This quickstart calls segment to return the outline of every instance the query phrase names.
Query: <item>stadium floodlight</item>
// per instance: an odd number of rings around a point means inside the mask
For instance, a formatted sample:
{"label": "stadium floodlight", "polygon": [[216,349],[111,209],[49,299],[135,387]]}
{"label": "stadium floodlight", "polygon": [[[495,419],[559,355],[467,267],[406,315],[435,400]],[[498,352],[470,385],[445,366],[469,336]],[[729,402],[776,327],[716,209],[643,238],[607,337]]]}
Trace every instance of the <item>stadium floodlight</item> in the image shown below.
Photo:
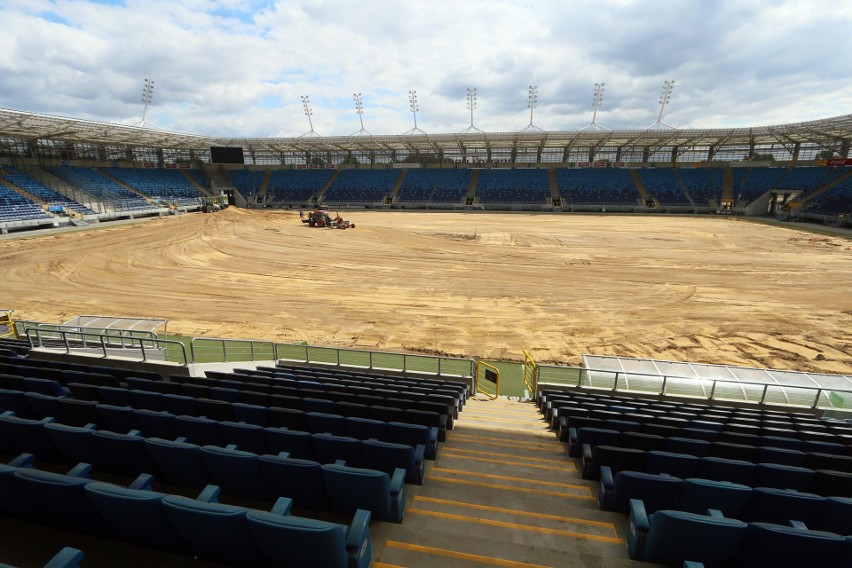
{"label": "stadium floodlight", "polygon": [[145,78],[144,83],[141,100],[143,103],[143,113],[141,121],[136,126],[144,128],[150,126],[160,129],[159,127],[147,120],[147,114],[149,106],[153,100],[153,93],[155,86],[155,81]]}
{"label": "stadium floodlight", "polygon": [[603,97],[605,89],[605,85],[604,81],[599,83],[595,83],[595,90],[592,103],[593,107],[593,116],[591,122],[579,131],[582,131],[588,128],[593,128],[598,131],[609,131],[611,130],[601,125],[596,122],[596,117],[598,109],[602,104]]}
{"label": "stadium floodlight", "polygon": [[366,134],[367,136],[372,134],[364,128],[363,116],[364,110],[363,104],[362,97],[361,93],[353,93],[353,99],[355,103],[355,108],[360,120],[360,129],[351,135],[353,136]]}
{"label": "stadium floodlight", "polygon": [[474,117],[473,119],[474,111],[477,106],[477,88],[467,88],[467,107],[470,113],[470,126],[464,130],[461,131],[461,133],[465,133],[473,131],[478,132],[483,132],[482,130],[474,126]]}
{"label": "stadium floodlight", "polygon": [[660,109],[657,121],[646,128],[646,130],[656,126],[660,126],[674,129],[676,128],[662,121],[663,116],[666,105],[670,102],[671,96],[675,81],[673,80],[665,80],[659,99]]}
{"label": "stadium floodlight", "polygon": [[411,112],[413,116],[414,124],[413,128],[403,133],[403,135],[409,135],[417,133],[426,134],[426,132],[419,128],[418,128],[416,119],[419,108],[416,89],[409,92],[409,107]]}
{"label": "stadium floodlight", "polygon": [[309,96],[304,96],[304,95],[300,97],[303,105],[304,113],[308,119],[310,128],[309,132],[306,133],[299,137],[314,135],[312,136],[320,136],[314,129],[311,118],[313,113],[310,104],[310,100]]}
{"label": "stadium floodlight", "polygon": [[534,111],[538,104],[538,85],[529,85],[528,106],[530,113],[530,120],[528,126],[521,130],[521,132],[530,130],[541,131],[544,130],[534,125],[533,121]]}

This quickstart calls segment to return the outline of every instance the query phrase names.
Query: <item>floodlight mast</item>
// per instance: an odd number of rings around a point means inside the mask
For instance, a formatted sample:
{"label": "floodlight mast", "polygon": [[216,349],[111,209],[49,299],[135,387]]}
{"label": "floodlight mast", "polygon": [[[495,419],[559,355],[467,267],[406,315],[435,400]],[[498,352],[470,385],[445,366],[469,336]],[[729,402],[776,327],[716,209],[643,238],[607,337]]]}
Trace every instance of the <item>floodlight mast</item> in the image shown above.
{"label": "floodlight mast", "polygon": [[544,130],[534,125],[533,121],[534,115],[534,110],[537,106],[538,102],[538,85],[530,85],[529,88],[528,103],[528,107],[530,111],[530,121],[528,126],[521,130],[521,132],[529,130],[543,131]]}
{"label": "floodlight mast", "polygon": [[320,136],[314,129],[312,122],[312,109],[310,105],[310,100],[309,96],[304,96],[300,96],[304,110],[304,112],[308,119],[310,128],[309,132],[306,133],[299,137],[302,137],[311,135],[316,136]]}
{"label": "floodlight mast", "polygon": [[155,86],[155,81],[145,78],[144,83],[141,100],[144,103],[142,119],[137,125],[139,127],[146,128],[144,127],[152,126],[159,129],[159,127],[147,120],[147,114],[149,106],[152,102],[153,98],[153,93]]}
{"label": "floodlight mast", "polygon": [[427,133],[418,127],[416,118],[419,108],[417,98],[417,94],[416,90],[411,90],[413,91],[409,91],[409,107],[411,112],[413,116],[414,126],[413,128],[403,133],[403,135],[409,135],[417,133],[424,134]]}
{"label": "floodlight mast", "polygon": [[466,133],[472,131],[480,132],[484,132],[482,130],[474,126],[474,118],[473,120],[474,111],[477,106],[477,88],[467,88],[467,107],[470,113],[470,126],[460,133]]}
{"label": "floodlight mast", "polygon": [[355,102],[355,108],[360,120],[360,129],[356,132],[352,134],[352,136],[365,134],[370,135],[372,134],[364,128],[363,116],[364,110],[363,104],[362,97],[361,93],[353,93],[353,99]]}
{"label": "floodlight mast", "polygon": [[605,89],[605,85],[604,81],[599,83],[595,83],[595,91],[593,97],[593,115],[591,123],[579,130],[582,131],[588,128],[593,128],[599,131],[603,130],[607,132],[611,130],[601,125],[596,122],[596,117],[598,109],[601,106]]}
{"label": "floodlight mast", "polygon": [[646,128],[646,130],[657,126],[663,126],[669,128],[674,129],[676,128],[662,121],[663,116],[666,105],[671,101],[671,95],[675,81],[673,80],[665,80],[659,99],[660,109],[657,121]]}

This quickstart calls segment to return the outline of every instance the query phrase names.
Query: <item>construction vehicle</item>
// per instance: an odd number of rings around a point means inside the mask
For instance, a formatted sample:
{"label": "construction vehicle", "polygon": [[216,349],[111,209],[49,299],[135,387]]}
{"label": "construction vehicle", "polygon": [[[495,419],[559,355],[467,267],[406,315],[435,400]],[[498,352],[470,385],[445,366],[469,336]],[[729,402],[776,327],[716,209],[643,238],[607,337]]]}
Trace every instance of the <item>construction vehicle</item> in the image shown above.
{"label": "construction vehicle", "polygon": [[303,211],[300,211],[300,216],[302,223],[306,223],[310,227],[319,227],[341,229],[355,228],[355,224],[349,221],[344,219],[337,213],[333,218],[326,208],[319,206],[306,215]]}

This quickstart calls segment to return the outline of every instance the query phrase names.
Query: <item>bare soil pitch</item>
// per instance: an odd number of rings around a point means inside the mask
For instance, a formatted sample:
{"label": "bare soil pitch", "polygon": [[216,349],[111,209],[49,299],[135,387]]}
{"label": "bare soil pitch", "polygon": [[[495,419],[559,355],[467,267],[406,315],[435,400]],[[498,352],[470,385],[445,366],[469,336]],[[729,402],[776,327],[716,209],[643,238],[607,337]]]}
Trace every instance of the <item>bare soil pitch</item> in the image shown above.
{"label": "bare soil pitch", "polygon": [[141,223],[0,242],[0,307],[14,309],[15,318],[59,323],[81,314],[168,318],[170,331],[190,335],[261,339],[367,349],[515,359],[525,347],[537,360],[576,365],[582,352],[816,371],[852,373],[852,242],[841,238],[716,217],[350,212],[344,215],[358,226],[353,230],[310,229],[293,212],[229,210],[220,213],[169,217]]}

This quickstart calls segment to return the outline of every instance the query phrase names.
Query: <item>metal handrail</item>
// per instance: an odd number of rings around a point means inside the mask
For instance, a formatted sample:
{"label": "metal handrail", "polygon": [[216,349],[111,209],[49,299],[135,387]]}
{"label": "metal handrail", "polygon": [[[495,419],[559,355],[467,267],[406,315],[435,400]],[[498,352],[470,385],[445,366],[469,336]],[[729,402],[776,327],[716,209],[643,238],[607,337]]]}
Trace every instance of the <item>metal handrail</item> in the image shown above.
{"label": "metal handrail", "polygon": [[[61,341],[67,354],[81,348],[72,345],[76,343],[82,343],[82,349],[101,349],[104,358],[111,357],[110,350],[122,350],[122,357],[126,358],[137,349],[141,354],[141,360],[145,362],[152,361],[162,362],[161,358],[153,359],[149,357],[148,352],[155,351],[160,352],[171,346],[177,346],[181,355],[179,364],[186,367],[189,363],[186,347],[183,342],[153,338],[136,338],[118,337],[111,334],[82,332],[78,331],[41,329],[41,328],[27,328],[26,335],[31,348],[45,347],[45,341]],[[121,343],[115,343],[110,340],[121,339]]]}
{"label": "metal handrail", "polygon": [[[687,395],[708,400],[737,400],[718,396],[717,387],[727,385],[739,387],[743,394],[743,400],[749,401],[746,386],[760,387],[760,395],[756,402],[759,406],[769,404],[766,399],[772,390],[782,389],[784,399],[788,405],[794,405],[785,389],[793,389],[813,393],[812,402],[807,405],[814,409],[820,408],[820,401],[826,391],[830,391],[852,395],[852,390],[805,386],[746,381],[735,381],[724,379],[701,378],[672,375],[617,371],[608,369],[597,369],[585,367],[567,367],[539,366],[536,370],[537,387],[541,388],[549,384],[566,384],[580,388],[586,388],[616,391],[648,392],[661,396],[672,395],[667,389],[673,380],[704,382],[710,381],[711,385],[710,392],[701,396]],[[659,388],[652,390],[622,387],[627,381],[619,381],[620,375],[659,380]],[[583,377],[589,377],[590,384],[594,373],[613,375],[612,383],[596,386],[583,386]],[[570,380],[543,376],[547,371],[556,369],[564,373],[576,374],[576,379]]]}
{"label": "metal handrail", "polygon": [[217,342],[221,344],[222,362],[229,362],[228,355],[228,345],[233,344],[249,344],[249,354],[252,362],[257,360],[257,354],[260,350],[255,346],[264,345],[268,345],[270,354],[275,358],[275,343],[271,341],[247,339],[221,338],[194,337],[190,341],[191,363],[198,363],[198,353],[202,351],[200,347],[195,347],[198,342]]}

